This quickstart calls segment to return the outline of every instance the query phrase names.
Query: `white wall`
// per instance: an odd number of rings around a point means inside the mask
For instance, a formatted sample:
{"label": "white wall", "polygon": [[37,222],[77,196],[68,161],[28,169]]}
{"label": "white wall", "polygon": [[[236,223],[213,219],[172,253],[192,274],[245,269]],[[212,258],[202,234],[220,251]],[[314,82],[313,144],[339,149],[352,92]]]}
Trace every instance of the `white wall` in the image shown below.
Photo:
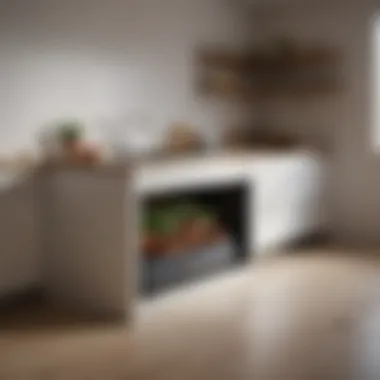
{"label": "white wall", "polygon": [[271,35],[290,34],[303,41],[327,42],[341,50],[344,58],[342,69],[346,88],[342,95],[322,98],[309,102],[276,104],[272,110],[272,114],[285,130],[293,132],[303,137],[321,140],[331,147],[332,153],[329,158],[331,163],[330,211],[332,227],[339,239],[347,243],[374,244],[380,243],[380,155],[374,153],[371,140],[373,132],[371,121],[371,19],[375,12],[380,9],[380,2],[364,0],[360,2],[354,1],[337,1],[326,4],[307,2],[304,6],[290,7],[275,14],[267,20],[266,31]]}
{"label": "white wall", "polygon": [[242,45],[250,38],[248,18],[233,3],[225,0],[75,0],[62,1],[54,0],[15,1],[6,0],[0,4],[0,48],[1,56],[0,79],[2,83],[0,113],[0,153],[30,146],[35,138],[33,134],[44,123],[63,117],[78,117],[87,122],[92,134],[96,134],[95,130],[104,119],[122,118],[133,110],[142,109],[159,127],[177,119],[193,122],[203,129],[217,128],[233,110],[197,99],[194,92],[195,80],[194,49],[201,44],[217,44]]}
{"label": "white wall", "polygon": [[[180,119],[198,125],[202,131],[213,133],[214,129],[219,129],[228,118],[240,114],[241,110],[197,98],[195,91],[195,66],[193,60],[193,52],[196,47],[203,44],[244,45],[251,37],[251,26],[248,18],[230,2],[222,0],[105,0],[3,0],[0,5],[0,153],[14,153],[35,147],[35,133],[47,122],[63,117],[78,117],[88,124],[90,137],[97,139],[103,119],[121,119],[133,110],[141,109],[151,118],[154,127],[161,128],[171,121]],[[2,205],[0,209],[0,234],[6,234],[12,241],[6,240],[0,251],[0,291],[17,289],[39,281],[41,277],[41,263],[36,249],[29,249],[28,244],[14,248],[15,236],[24,234],[23,230],[9,232],[8,215]],[[22,219],[25,211],[19,209],[20,197],[14,197],[7,207],[15,220]]]}

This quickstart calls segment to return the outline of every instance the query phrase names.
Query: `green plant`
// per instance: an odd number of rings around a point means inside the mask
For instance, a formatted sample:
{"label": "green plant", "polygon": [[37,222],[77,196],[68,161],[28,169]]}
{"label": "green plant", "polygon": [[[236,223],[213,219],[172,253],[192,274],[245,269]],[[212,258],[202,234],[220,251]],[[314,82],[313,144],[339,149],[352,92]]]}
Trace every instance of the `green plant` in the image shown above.
{"label": "green plant", "polygon": [[58,141],[59,140],[64,144],[69,144],[77,141],[81,139],[83,135],[83,124],[77,121],[65,121],[59,123],[56,128]]}
{"label": "green plant", "polygon": [[217,213],[210,207],[184,200],[184,201],[169,203],[165,205],[151,206],[143,212],[142,221],[142,232],[146,234],[153,233],[158,235],[165,236],[172,234],[181,224],[187,220],[204,220],[212,222],[217,220]]}

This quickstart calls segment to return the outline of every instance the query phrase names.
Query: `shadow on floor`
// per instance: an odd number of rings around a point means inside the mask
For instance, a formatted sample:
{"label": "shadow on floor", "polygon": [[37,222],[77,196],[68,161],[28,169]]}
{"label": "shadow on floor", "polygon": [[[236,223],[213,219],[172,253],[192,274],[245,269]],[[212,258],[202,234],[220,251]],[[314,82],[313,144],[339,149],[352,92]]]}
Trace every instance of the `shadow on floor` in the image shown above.
{"label": "shadow on floor", "polygon": [[4,305],[0,305],[0,336],[2,332],[11,333],[57,332],[58,331],[63,333],[87,330],[110,329],[125,325],[126,321],[117,320],[113,317],[104,315],[95,317],[84,314],[73,310],[69,310],[55,307],[40,299],[35,299]]}

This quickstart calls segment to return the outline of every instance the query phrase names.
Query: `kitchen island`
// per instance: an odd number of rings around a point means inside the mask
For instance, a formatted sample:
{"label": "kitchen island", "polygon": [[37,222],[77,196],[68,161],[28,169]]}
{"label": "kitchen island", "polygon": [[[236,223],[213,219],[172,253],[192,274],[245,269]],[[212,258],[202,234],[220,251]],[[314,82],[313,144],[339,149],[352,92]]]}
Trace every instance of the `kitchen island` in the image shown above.
{"label": "kitchen island", "polygon": [[45,289],[48,296],[54,303],[84,310],[91,313],[126,319],[133,313],[133,305],[139,295],[138,285],[140,274],[139,228],[141,211],[146,197],[165,195],[175,192],[220,188],[244,183],[246,194],[244,206],[244,232],[249,259],[259,260],[281,250],[288,243],[318,231],[326,225],[324,202],[325,164],[318,154],[305,150],[284,152],[217,153],[196,158],[180,158],[168,160],[136,162],[127,165],[111,164],[98,167],[69,167],[45,168],[36,174],[36,187],[38,226],[39,257],[41,268],[41,275],[37,282]]}

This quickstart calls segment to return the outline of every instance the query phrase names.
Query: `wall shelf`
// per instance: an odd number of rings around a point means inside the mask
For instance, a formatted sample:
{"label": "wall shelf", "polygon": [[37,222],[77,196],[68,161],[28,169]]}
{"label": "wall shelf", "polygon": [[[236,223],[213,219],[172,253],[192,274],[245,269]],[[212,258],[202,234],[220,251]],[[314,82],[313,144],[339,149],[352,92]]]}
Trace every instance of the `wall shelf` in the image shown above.
{"label": "wall shelf", "polygon": [[299,48],[289,51],[259,50],[243,51],[213,50],[205,50],[199,53],[199,65],[201,69],[200,86],[201,93],[205,95],[211,95],[227,99],[256,100],[266,100],[281,97],[305,97],[330,95],[340,92],[343,88],[340,72],[342,58],[337,50],[322,46]]}

